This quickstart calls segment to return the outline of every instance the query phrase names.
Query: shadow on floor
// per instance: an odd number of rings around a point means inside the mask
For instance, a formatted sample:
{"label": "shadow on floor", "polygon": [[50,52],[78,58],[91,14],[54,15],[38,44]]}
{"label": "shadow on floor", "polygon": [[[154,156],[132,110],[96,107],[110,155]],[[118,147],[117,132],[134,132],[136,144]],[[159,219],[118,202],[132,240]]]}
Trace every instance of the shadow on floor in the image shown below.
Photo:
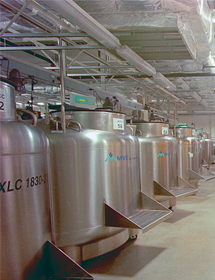
{"label": "shadow on floor", "polygon": [[196,197],[206,197],[214,193],[215,191],[214,190],[210,190],[202,188],[204,187],[204,186],[200,189],[199,189],[198,193],[195,194]]}
{"label": "shadow on floor", "polygon": [[209,196],[205,197],[206,191],[205,193],[205,194],[204,194],[200,192],[199,195],[197,192],[197,194],[186,197],[178,198],[176,203],[176,207],[178,203],[179,206],[181,202],[185,205],[186,204],[190,204],[188,205],[195,204],[199,204],[204,202],[210,199],[210,197]]}
{"label": "shadow on floor", "polygon": [[99,257],[95,258],[91,260],[85,261],[82,263],[82,267],[90,273],[101,274],[107,274],[111,275],[132,277],[139,271],[149,263],[165,250],[166,248],[155,247],[143,246],[135,245],[133,241],[127,241],[124,245],[117,249],[111,252]]}
{"label": "shadow on floor", "polygon": [[173,215],[168,219],[163,222],[166,223],[164,222],[168,223],[174,223],[189,216],[193,214],[195,214],[195,212],[193,211],[189,211],[180,209],[176,209],[175,211],[174,209]]}

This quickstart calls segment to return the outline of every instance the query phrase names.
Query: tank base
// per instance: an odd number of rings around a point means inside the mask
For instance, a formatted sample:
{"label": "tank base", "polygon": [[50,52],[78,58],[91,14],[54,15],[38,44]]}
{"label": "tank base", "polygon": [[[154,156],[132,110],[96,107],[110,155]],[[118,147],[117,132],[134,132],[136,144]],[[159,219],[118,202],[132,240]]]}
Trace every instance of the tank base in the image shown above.
{"label": "tank base", "polygon": [[119,247],[129,240],[130,234],[128,229],[125,230],[112,236],[102,239],[100,239],[94,242],[89,243],[79,246],[70,246],[61,248],[66,254],[76,262],[81,265],[82,261],[85,261],[94,258],[109,252]]}

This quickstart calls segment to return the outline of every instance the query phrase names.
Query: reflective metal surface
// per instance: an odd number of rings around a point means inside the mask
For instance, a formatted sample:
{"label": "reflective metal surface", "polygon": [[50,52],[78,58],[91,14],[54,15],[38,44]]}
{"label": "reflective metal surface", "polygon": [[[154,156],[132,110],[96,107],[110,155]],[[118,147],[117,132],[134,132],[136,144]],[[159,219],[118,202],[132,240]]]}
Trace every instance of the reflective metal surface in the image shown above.
{"label": "reflective metal surface", "polygon": [[177,147],[177,143],[176,139],[169,135],[169,124],[161,123],[137,123],[137,131],[139,130],[141,132],[138,138],[139,142],[140,154],[141,178],[141,185],[142,191],[149,195],[153,197],[154,195],[154,188],[153,181],[155,181],[166,188],[168,190],[173,189],[177,184],[177,170],[176,163]]}
{"label": "reflective metal surface", "polygon": [[[135,136],[126,134],[125,115],[111,112],[89,111],[79,112],[74,112],[70,115],[65,117],[71,121],[65,133],[57,133],[51,129],[46,132],[49,139],[51,152],[51,172],[52,176],[51,181],[52,208],[53,234],[55,244],[60,247],[74,245],[78,245],[98,239],[110,236],[125,229],[110,227],[105,227],[104,214],[104,202],[126,216],[134,215],[138,210],[138,195],[140,191],[138,142]],[[81,125],[71,122],[72,119]]]}
{"label": "reflective metal surface", "polygon": [[15,102],[15,97],[14,88],[9,84],[5,82],[1,81],[0,82],[0,120],[4,120],[3,119],[6,121],[11,120],[15,120],[16,115]]}
{"label": "reflective metal surface", "polygon": [[70,258],[64,252],[58,248],[53,244],[51,242],[47,241],[45,245],[45,246],[41,260],[34,274],[33,278],[30,278],[30,280],[34,280],[57,279],[79,279],[79,280],[83,279],[87,280],[87,279],[91,280],[96,279],[92,276],[85,270]]}
{"label": "reflective metal surface", "polygon": [[201,139],[200,140],[200,164],[204,164],[204,159],[205,161],[204,157],[205,159],[205,145],[206,147],[205,143],[205,139],[203,138]]}
{"label": "reflective metal surface", "polygon": [[177,127],[176,130],[176,136],[178,140],[178,174],[179,176],[187,181],[189,181],[190,178],[189,173],[189,169],[190,169],[198,174],[200,174],[200,143],[199,139],[193,136],[192,137],[192,132],[193,128],[187,127]]}
{"label": "reflective metal surface", "polygon": [[205,150],[204,157],[203,157],[207,164],[208,164],[208,167],[209,169],[210,165],[213,161],[212,156],[213,158],[213,142],[210,135],[207,135],[207,138],[205,140]]}
{"label": "reflective metal surface", "polygon": [[[0,279],[33,279],[33,273],[42,255],[43,249],[45,242],[51,238],[51,234],[49,214],[48,172],[48,166],[47,162],[48,154],[48,146],[47,139],[40,129],[34,126],[15,120],[15,99],[11,97],[14,95],[13,88],[0,82],[1,89],[0,94],[4,93],[6,102],[4,107],[6,112],[0,114],[0,130],[1,134],[0,141],[0,197],[1,201],[0,224],[1,232],[0,236],[1,240],[1,272]],[[8,109],[12,104],[14,108]]]}
{"label": "reflective metal surface", "polygon": [[130,125],[126,125],[126,130],[128,134],[136,135],[136,125],[134,125],[128,124]]}
{"label": "reflective metal surface", "polygon": [[66,252],[74,251],[70,247],[83,247],[82,256],[87,243],[92,251],[87,253],[88,258],[98,254],[96,247],[102,242],[101,255],[107,250],[113,250],[113,246],[108,246],[110,237],[117,236],[110,239],[114,241],[114,247],[120,246],[122,242],[118,242],[119,236],[128,236],[128,228],[148,230],[152,227],[171,216],[172,212],[149,197],[143,199],[140,187],[139,152],[137,137],[126,133],[126,116],[117,112],[93,111],[75,111],[66,115],[66,132],[56,129],[56,124],[59,120],[59,114],[55,113],[49,126],[43,129],[49,138],[51,159],[51,200],[52,232],[55,244],[60,247]]}

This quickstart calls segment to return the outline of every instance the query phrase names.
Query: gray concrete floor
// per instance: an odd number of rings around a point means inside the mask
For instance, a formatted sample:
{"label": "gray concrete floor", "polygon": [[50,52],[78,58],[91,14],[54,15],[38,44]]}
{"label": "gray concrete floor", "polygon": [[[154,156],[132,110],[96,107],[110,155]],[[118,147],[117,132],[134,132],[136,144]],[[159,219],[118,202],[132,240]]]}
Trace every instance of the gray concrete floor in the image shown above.
{"label": "gray concrete floor", "polygon": [[[92,260],[86,261],[83,265],[86,270],[98,280],[126,279],[143,280],[215,280],[215,179],[206,182],[200,179],[198,188],[199,190],[197,194],[192,196],[177,199],[177,204],[174,208],[173,216],[164,222],[161,223],[145,233],[140,232],[136,241],[131,241],[124,244],[121,248]],[[215,172],[215,165],[211,165],[210,171]]]}

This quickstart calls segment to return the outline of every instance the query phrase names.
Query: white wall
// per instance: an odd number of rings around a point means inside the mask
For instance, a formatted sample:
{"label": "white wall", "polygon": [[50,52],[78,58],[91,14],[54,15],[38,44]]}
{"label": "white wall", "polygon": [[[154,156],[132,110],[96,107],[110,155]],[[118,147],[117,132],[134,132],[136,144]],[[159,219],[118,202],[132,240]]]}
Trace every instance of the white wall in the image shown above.
{"label": "white wall", "polygon": [[211,134],[212,137],[215,138],[215,115],[179,115],[178,118],[179,119],[178,123],[185,123],[189,125],[190,125],[193,123],[195,124],[195,128],[203,128],[203,131],[209,134]]}

